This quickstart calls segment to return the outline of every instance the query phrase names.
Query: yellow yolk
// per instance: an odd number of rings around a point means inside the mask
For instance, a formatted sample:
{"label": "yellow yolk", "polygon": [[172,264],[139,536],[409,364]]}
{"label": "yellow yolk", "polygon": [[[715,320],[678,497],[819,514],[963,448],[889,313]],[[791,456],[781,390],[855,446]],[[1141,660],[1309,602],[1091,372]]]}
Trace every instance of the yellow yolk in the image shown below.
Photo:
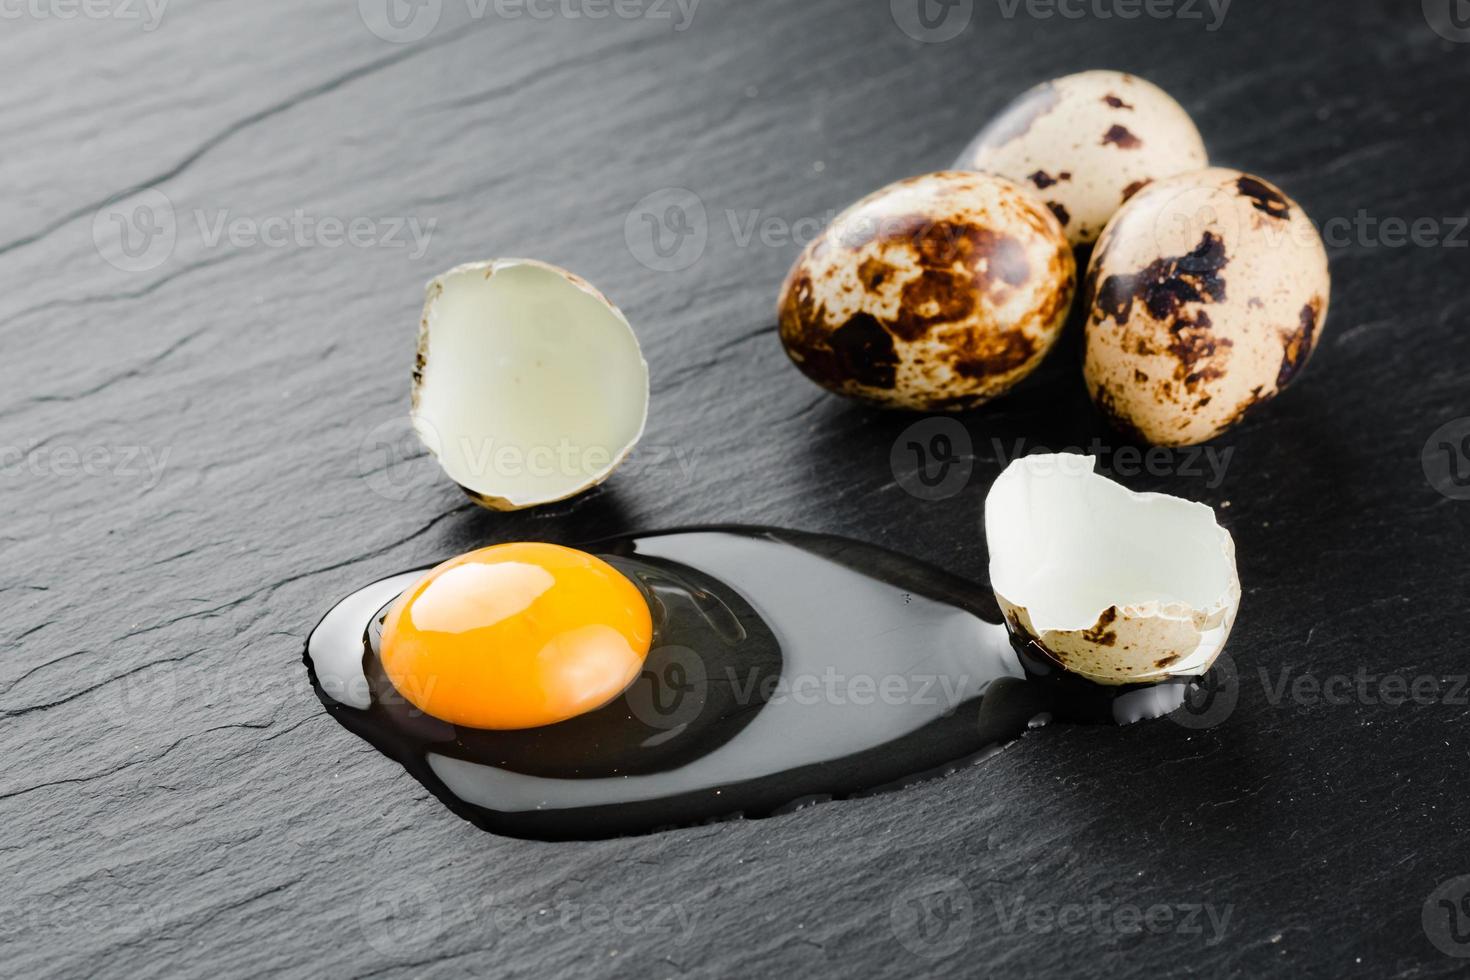
{"label": "yellow yolk", "polygon": [[455,558],[435,568],[394,602],[384,623],[380,657],[390,681],[408,701],[431,716],[459,725],[482,729],[521,729],[553,724],[601,707],[622,692],[638,676],[653,637],[649,607],[637,587],[609,564],[589,554],[550,544],[521,543],[492,546]]}

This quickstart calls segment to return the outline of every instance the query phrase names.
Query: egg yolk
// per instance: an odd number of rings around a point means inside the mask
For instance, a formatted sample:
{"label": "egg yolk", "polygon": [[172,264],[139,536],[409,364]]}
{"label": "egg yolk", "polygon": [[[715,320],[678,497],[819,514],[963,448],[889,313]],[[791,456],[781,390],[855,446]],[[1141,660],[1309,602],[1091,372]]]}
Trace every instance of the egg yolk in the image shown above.
{"label": "egg yolk", "polygon": [[653,635],[648,603],[634,584],[606,562],[583,552],[550,544],[518,543],[492,546],[458,557],[433,569],[393,603],[384,624],[379,655],[387,675],[400,694],[423,712],[453,724],[481,729],[522,729],[554,724],[603,706],[627,688],[639,674]]}

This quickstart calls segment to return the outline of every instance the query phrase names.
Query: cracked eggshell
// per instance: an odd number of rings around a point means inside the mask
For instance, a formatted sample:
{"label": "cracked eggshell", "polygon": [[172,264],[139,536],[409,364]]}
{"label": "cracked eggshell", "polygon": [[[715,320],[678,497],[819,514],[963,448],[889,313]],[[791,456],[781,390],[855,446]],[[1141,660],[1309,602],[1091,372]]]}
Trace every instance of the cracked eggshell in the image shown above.
{"label": "cracked eggshell", "polygon": [[1163,90],[1138,76],[1096,69],[1040,84],[1017,98],[983,129],[962,154],[956,166],[1000,174],[1026,186],[1055,213],[1075,246],[1094,242],[1110,218],[1135,193],[1150,182],[1209,166],[1205,144],[1189,114]]}
{"label": "cracked eggshell", "polygon": [[884,406],[916,410],[963,410],[1003,394],[1036,368],[1053,345],[1067,317],[1077,278],[1072,252],[1055,217],[1011,181],[983,173],[948,171],[908,179],[881,189],[843,212],[799,257],[786,280],[779,301],[779,333],[789,356],[804,374],[830,391]]}
{"label": "cracked eggshell", "polygon": [[1030,456],[1012,463],[991,487],[985,509],[992,586],[1012,635],[1067,670],[1106,685],[1156,682],[1171,677],[1204,675],[1224,648],[1235,620],[1241,596],[1233,540],[1208,506],[1161,494],[1137,494],[1095,473],[1093,457],[1058,454]]}
{"label": "cracked eggshell", "polygon": [[535,260],[509,258],[461,265],[432,280],[427,288],[412,389],[412,420],[416,433],[447,474],[478,504],[497,511],[514,511],[566,499],[602,483],[628,455],[643,434],[649,403],[649,373],[636,337],[625,316],[592,285],[566,270]]}
{"label": "cracked eggshell", "polygon": [[1298,376],[1319,340],[1331,300],[1327,252],[1314,225],[1298,204],[1266,181],[1234,170],[1216,168],[1155,183],[1134,197],[1110,223],[1093,254],[1083,298],[1087,314],[1084,372],[1092,399],[1119,430],[1144,442],[1167,447],[1206,442],[1236,424],[1254,407],[1274,397]]}

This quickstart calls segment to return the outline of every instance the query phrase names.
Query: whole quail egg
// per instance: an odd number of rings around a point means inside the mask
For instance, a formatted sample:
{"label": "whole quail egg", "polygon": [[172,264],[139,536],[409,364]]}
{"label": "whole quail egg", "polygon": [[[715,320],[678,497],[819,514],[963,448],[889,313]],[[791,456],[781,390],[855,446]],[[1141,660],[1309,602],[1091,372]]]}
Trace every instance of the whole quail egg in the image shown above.
{"label": "whole quail egg", "polygon": [[1093,70],[1046,82],[1019,96],[980,132],[961,156],[956,166],[999,174],[1026,185],[1058,216],[1074,246],[1095,242],[1108,220],[1132,195],[1152,181],[1207,167],[1209,158],[1197,128],[1185,110],[1163,90],[1142,78],[1115,71]]}
{"label": "whole quail egg", "polygon": [[802,372],[828,390],[880,405],[907,409],[951,411],[974,407],[1008,390],[1038,366],[1061,332],[1077,284],[1073,254],[1057,219],[1016,184],[990,174],[948,171],[911,178],[879,190],[844,212],[800,254],[784,285],[779,304],[779,332],[788,354]]}
{"label": "whole quail egg", "polygon": [[1250,409],[1274,397],[1298,376],[1320,338],[1330,302],[1330,278],[1326,251],[1316,228],[1298,204],[1264,179],[1234,170],[1217,168],[1156,182],[1135,196],[1109,223],[1093,255],[1084,296],[1088,316],[1084,368],[1088,389],[1099,408],[1124,432],[1158,446],[1194,445],[1210,439],[1236,424]]}

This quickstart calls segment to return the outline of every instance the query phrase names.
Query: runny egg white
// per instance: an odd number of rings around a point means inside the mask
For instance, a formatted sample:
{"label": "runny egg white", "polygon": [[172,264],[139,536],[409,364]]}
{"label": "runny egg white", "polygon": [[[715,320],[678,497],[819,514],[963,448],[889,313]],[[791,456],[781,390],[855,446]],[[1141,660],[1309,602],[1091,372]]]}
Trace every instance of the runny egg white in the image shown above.
{"label": "runny egg white", "polygon": [[768,817],[811,802],[896,788],[959,769],[1023,734],[1036,716],[1124,724],[1169,712],[1222,650],[1239,598],[1230,539],[1203,505],[1130,493],[1080,467],[1047,457],[1006,472],[986,504],[996,609],[983,586],[903,555],[850,539],[765,528],[710,528],[609,539],[593,554],[550,544],[503,544],[471,552],[428,571],[390,577],[361,589],[330,611],[307,642],[307,657],[319,697],[340,722],[399,763],[459,814],[492,832],[544,840],[599,838],[744,815]]}

